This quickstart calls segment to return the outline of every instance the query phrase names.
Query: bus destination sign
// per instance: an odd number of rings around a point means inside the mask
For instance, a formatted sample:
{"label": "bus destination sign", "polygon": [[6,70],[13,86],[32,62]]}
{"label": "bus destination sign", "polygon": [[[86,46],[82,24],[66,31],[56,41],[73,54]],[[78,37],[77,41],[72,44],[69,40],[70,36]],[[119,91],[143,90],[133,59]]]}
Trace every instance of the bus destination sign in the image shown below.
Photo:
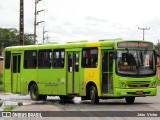
{"label": "bus destination sign", "polygon": [[119,42],[118,44],[118,48],[148,48],[149,49],[153,48],[153,44],[152,43],[144,42]]}

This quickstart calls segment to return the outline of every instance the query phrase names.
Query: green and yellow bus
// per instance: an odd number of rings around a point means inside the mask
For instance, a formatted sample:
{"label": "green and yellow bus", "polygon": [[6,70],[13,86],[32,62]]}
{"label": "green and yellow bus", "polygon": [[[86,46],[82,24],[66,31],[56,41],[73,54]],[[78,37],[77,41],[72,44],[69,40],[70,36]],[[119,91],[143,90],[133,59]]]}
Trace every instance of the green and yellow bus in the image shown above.
{"label": "green and yellow bus", "polygon": [[5,48],[4,67],[3,75],[4,77],[4,87],[6,92],[9,92],[22,94],[26,94],[30,93],[31,100],[46,100],[47,96],[59,96],[62,101],[74,99],[74,96],[80,96],[84,100],[91,100],[91,103],[94,104],[99,103],[99,99],[106,99],[125,98],[126,102],[130,104],[135,102],[135,97],[155,96],[157,93],[157,84],[158,80],[156,74],[156,65],[157,59],[156,57],[154,44],[150,42],[138,40],[126,40],[109,39],[105,40],[100,40],[96,42],[88,42],[84,40],[77,42],[70,42],[63,44],[54,43],[39,45],[17,46],[9,47]]}

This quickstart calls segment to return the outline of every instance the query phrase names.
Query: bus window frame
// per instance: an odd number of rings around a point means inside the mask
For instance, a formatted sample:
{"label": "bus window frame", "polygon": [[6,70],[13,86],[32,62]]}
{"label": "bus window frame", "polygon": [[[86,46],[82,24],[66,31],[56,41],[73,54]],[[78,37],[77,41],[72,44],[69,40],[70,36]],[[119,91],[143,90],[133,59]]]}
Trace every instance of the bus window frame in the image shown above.
{"label": "bus window frame", "polygon": [[[4,64],[5,69],[10,69],[11,65],[10,66],[11,58],[11,51],[5,51],[5,66]],[[9,56],[7,56],[7,53],[9,53]]]}
{"label": "bus window frame", "polygon": [[[117,57],[118,59],[117,55],[116,55],[115,64],[115,72],[118,76],[127,77],[125,76],[129,77],[133,77],[136,78],[137,77],[142,78],[148,76],[146,77],[155,76],[157,71],[156,66],[157,60],[156,56],[157,58],[156,53],[154,49],[151,50],[147,50],[149,51],[153,51],[155,63],[155,70],[153,74],[141,75],[139,75],[139,73],[136,75],[130,75],[122,74],[118,72],[117,67],[118,63],[117,62]],[[141,50],[145,51],[145,49],[137,49],[139,50],[135,49],[127,49],[130,50],[128,51],[133,50],[137,52]],[[126,51],[126,49],[116,49],[116,54],[118,52],[117,51]],[[138,70],[139,70],[139,69],[138,68]]]}
{"label": "bus window frame", "polygon": [[[86,48],[82,48],[82,52],[81,63],[81,67],[84,68],[97,68],[98,66],[98,53],[99,55],[98,51],[99,51],[98,47],[84,47]],[[96,65],[84,66],[83,61],[84,63],[83,52],[84,50],[88,50],[86,49],[93,50],[93,49],[97,50],[97,55],[96,56],[97,58],[96,63],[94,60],[95,64]],[[91,65],[93,61],[91,60],[90,60],[91,61],[90,63]],[[87,57],[91,59],[92,59],[92,57]]]}
{"label": "bus window frame", "polygon": [[[63,69],[65,66],[65,49],[53,49],[52,54],[52,66],[50,66],[54,69]],[[54,61],[54,52],[58,52],[61,53],[61,54],[58,55],[61,56],[61,57],[57,58],[60,60],[61,58],[61,66],[55,65],[53,64],[55,64]],[[62,58],[62,52],[64,52],[63,58]],[[60,63],[60,61],[56,60],[59,62],[56,64]],[[63,64],[62,62],[63,60]]]}
{"label": "bus window frame", "polygon": [[[38,64],[37,61],[38,63],[38,59],[37,56],[38,58],[38,54],[37,50],[24,50],[24,58],[23,63],[24,61],[23,65],[24,69],[36,69],[38,65]],[[30,67],[26,66],[28,65],[25,66],[25,59],[26,61],[25,57],[26,57],[25,53],[29,51],[37,52],[36,53],[36,57],[35,58],[37,59],[32,59],[30,60],[35,61],[33,62],[34,66]],[[27,58],[27,60],[28,60],[28,59]]]}
{"label": "bus window frame", "polygon": [[[37,66],[39,70],[40,69],[50,69],[52,66],[52,58],[53,54],[52,53],[53,53],[52,49],[41,49],[37,51],[37,56],[38,60],[37,58],[38,64]],[[40,65],[42,64],[39,64],[40,60],[39,59],[39,52],[47,52],[51,53],[51,56],[50,60],[46,60],[50,62],[50,66],[49,67],[45,66],[46,67],[40,66],[38,65]],[[43,59],[42,61],[44,62]]]}

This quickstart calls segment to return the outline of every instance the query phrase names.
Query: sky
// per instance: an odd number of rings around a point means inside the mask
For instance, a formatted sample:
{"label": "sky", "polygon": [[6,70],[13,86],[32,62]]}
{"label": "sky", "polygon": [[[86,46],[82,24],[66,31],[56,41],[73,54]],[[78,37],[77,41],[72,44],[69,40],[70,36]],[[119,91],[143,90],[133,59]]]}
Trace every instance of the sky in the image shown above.
{"label": "sky", "polygon": [[[45,12],[40,12],[37,16],[37,22],[42,21],[46,21],[37,26],[37,37],[38,43],[42,43],[43,33],[43,25],[46,31],[45,37],[49,36],[49,42],[56,42],[63,43],[71,41],[81,41],[79,40],[97,41],[103,39],[110,39],[121,38],[127,40],[142,40],[143,38],[142,30],[139,30],[138,27],[143,28],[147,27],[151,29],[145,31],[145,39],[154,42],[156,45],[160,36],[160,4],[160,0],[41,0],[37,5],[37,10],[45,10]],[[19,8],[20,0],[0,0],[0,28],[15,28],[19,29]],[[35,0],[24,0],[24,32],[30,34],[34,34],[34,14]]]}

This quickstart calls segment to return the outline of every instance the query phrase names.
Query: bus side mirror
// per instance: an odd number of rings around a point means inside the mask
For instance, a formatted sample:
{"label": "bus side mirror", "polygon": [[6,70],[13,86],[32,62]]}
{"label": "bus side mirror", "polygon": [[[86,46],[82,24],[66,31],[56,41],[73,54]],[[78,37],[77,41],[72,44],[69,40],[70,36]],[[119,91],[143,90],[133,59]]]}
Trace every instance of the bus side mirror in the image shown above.
{"label": "bus side mirror", "polygon": [[114,51],[113,54],[113,59],[116,59],[117,57],[117,51]]}

